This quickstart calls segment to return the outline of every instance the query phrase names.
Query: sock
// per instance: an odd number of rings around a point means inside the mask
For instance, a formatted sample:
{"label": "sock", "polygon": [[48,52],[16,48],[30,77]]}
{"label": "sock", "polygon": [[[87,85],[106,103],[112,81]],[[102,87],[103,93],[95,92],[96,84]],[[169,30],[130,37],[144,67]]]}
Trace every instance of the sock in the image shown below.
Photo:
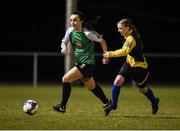
{"label": "sock", "polygon": [[100,99],[103,103],[103,104],[107,104],[109,101],[105,95],[102,89],[97,85],[96,86],[92,91],[94,95]]}
{"label": "sock", "polygon": [[144,94],[151,102],[153,105],[156,101],[156,99],[151,89],[147,88],[148,89],[146,93]]}
{"label": "sock", "polygon": [[120,87],[113,84],[112,89],[112,105],[116,107],[117,107],[118,100],[120,92]]}
{"label": "sock", "polygon": [[68,100],[71,92],[71,84],[67,82],[64,82],[62,88],[62,92],[63,90],[62,94],[62,98],[61,105],[66,106]]}

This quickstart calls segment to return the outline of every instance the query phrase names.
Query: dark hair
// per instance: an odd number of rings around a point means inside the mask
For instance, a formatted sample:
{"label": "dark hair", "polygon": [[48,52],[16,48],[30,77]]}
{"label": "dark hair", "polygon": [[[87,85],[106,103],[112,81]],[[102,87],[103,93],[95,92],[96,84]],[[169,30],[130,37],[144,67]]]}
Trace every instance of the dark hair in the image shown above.
{"label": "dark hair", "polygon": [[122,19],[117,23],[120,24],[121,24],[125,26],[126,27],[128,27],[134,31],[138,38],[142,37],[140,35],[140,34],[135,26],[132,24],[131,19],[124,18],[126,19]]}
{"label": "dark hair", "polygon": [[89,29],[90,30],[96,30],[95,27],[97,23],[97,21],[99,17],[98,16],[95,20],[93,19],[89,19],[85,18],[85,16],[83,12],[79,11],[75,11],[70,14],[72,15],[78,15],[81,21],[83,21],[82,26],[83,27],[85,27]]}
{"label": "dark hair", "polygon": [[70,14],[72,15],[78,15],[80,19],[80,20],[84,21],[85,20],[84,15],[81,11],[75,11]]}

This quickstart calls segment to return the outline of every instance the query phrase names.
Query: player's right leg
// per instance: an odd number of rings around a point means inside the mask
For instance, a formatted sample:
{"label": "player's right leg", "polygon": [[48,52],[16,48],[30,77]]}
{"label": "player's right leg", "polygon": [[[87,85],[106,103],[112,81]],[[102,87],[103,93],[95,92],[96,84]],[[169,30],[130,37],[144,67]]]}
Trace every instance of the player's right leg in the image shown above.
{"label": "player's right leg", "polygon": [[53,106],[53,107],[56,111],[63,112],[63,114],[66,110],[66,105],[70,96],[71,92],[71,82],[72,82],[81,78],[82,78],[82,74],[81,73],[78,69],[77,67],[74,67],[64,75],[62,79],[62,98],[60,104]]}

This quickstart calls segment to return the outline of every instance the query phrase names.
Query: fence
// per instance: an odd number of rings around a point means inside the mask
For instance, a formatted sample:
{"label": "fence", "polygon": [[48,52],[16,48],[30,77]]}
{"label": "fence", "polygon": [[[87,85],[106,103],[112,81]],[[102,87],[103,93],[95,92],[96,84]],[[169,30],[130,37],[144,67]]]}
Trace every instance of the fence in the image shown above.
{"label": "fence", "polygon": [[49,56],[56,57],[61,56],[61,54],[54,52],[37,52],[39,53],[35,52],[0,52],[0,56],[15,56],[19,57],[24,56],[32,56],[33,58],[33,62],[32,60],[33,64],[32,63],[33,67],[33,79],[32,77],[33,82],[33,86],[36,87],[37,87],[38,83],[38,57],[41,56],[45,57]]}
{"label": "fence", "polygon": [[[33,58],[32,64],[33,68],[32,66],[33,70],[33,77],[32,75],[33,85],[35,87],[37,87],[38,83],[38,57],[40,56],[44,57],[48,57],[52,56],[53,57],[57,57],[62,56],[62,55],[56,52],[0,52],[0,56],[15,56],[19,57],[24,56],[32,56]],[[169,58],[180,58],[180,54],[178,53],[179,54],[167,53],[145,53],[145,56],[152,58],[153,57],[157,57],[164,58],[162,57]],[[96,53],[96,57],[99,57],[98,53],[97,55]]]}

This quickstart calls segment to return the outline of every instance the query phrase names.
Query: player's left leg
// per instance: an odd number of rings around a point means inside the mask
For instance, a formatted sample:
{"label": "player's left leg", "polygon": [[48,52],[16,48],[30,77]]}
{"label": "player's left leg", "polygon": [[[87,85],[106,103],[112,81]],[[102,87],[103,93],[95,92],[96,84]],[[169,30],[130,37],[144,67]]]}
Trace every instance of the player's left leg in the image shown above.
{"label": "player's left leg", "polygon": [[144,88],[139,88],[140,92],[144,94],[150,101],[152,106],[152,114],[156,114],[158,112],[159,98],[155,97],[154,93],[153,92],[150,88],[146,87],[142,87]]}
{"label": "player's left leg", "polygon": [[119,96],[121,91],[122,86],[124,83],[126,79],[130,74],[131,76],[131,68],[129,64],[126,63],[125,62],[119,71],[118,74],[115,79],[112,87],[112,104],[111,108],[114,110],[117,109]]}
{"label": "player's left leg", "polygon": [[112,108],[113,110],[117,109],[118,101],[120,93],[121,88],[124,82],[125,82],[125,78],[121,75],[117,75],[114,81],[112,88]]}
{"label": "player's left leg", "polygon": [[136,71],[137,74],[133,74],[136,75],[135,81],[136,81],[139,88],[139,91],[143,94],[150,100],[152,107],[152,114],[156,114],[158,112],[159,98],[155,97],[155,96],[152,90],[148,87],[147,86],[147,82],[149,74],[149,73],[146,69],[142,69],[138,68]]}
{"label": "player's left leg", "polygon": [[92,77],[88,79],[87,78],[83,80],[84,85],[88,88],[88,90],[92,91],[92,93],[102,101],[104,110],[105,112],[105,116],[107,116],[106,111],[105,111],[108,106],[110,106],[110,103],[104,92],[100,86],[96,84],[93,77]]}

